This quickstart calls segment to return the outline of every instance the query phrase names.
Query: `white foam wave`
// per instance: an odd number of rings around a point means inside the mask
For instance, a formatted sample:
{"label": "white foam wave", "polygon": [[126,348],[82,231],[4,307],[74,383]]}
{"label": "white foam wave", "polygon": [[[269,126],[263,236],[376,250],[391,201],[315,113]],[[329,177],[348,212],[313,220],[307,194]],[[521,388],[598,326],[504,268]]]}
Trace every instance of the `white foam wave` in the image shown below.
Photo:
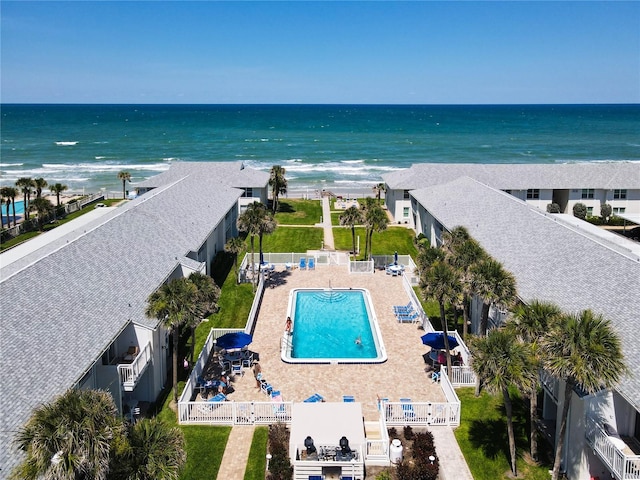
{"label": "white foam wave", "polygon": [[342,160],[341,163],[350,164],[361,164],[365,162],[365,161],[361,159],[359,160]]}
{"label": "white foam wave", "polygon": [[80,142],[78,141],[56,141],[55,144],[59,146],[73,146],[78,144]]}
{"label": "white foam wave", "polygon": [[104,156],[96,156],[94,157],[96,160],[100,160],[105,159],[108,157]]}
{"label": "white foam wave", "polygon": [[4,163],[0,162],[0,168],[15,167],[25,165],[22,163]]}
{"label": "white foam wave", "polygon": [[179,158],[175,157],[165,157],[161,160],[168,162],[177,161],[179,161]]}

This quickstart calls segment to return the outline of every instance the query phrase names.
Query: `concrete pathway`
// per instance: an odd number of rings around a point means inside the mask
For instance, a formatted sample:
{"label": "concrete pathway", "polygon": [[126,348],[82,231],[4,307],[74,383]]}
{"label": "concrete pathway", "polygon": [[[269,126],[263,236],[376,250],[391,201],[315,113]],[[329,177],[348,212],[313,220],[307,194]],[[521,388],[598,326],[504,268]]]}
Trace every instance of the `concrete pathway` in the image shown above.
{"label": "concrete pathway", "polygon": [[331,219],[330,199],[327,195],[322,198],[322,202],[323,220],[322,225],[324,229],[324,249],[329,250],[335,250],[335,246],[334,241]]}
{"label": "concrete pathway", "polygon": [[234,426],[231,430],[224,452],[217,478],[222,479],[243,479],[255,428],[254,426]]}
{"label": "concrete pathway", "polygon": [[452,428],[444,427],[433,427],[429,430],[433,435],[437,453],[440,463],[439,478],[442,480],[473,480],[473,478],[455,437]]}

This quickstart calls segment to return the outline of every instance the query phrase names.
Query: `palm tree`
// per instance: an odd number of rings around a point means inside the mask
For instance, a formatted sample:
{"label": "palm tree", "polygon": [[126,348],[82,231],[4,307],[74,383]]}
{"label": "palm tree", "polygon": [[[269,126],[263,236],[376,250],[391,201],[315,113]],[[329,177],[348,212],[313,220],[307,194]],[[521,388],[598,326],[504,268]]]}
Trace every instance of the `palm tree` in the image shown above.
{"label": "palm tree", "polygon": [[7,216],[8,218],[9,207],[9,203],[12,205],[12,211],[14,227],[16,224],[15,199],[18,195],[18,190],[13,187],[4,187],[4,191],[7,199],[11,202],[7,202]]}
{"label": "palm tree", "polygon": [[260,234],[264,205],[259,202],[253,202],[247,206],[246,210],[237,218],[237,226],[240,231],[245,232],[250,237],[251,257],[251,266],[254,282],[256,277],[255,272],[254,249],[254,237]]}
{"label": "palm tree", "polygon": [[46,198],[42,197],[36,197],[30,205],[30,209],[37,211],[37,219],[38,227],[39,231],[43,231],[44,222],[48,215],[50,215],[55,209],[51,201]]}
{"label": "palm tree", "polygon": [[491,258],[486,258],[475,264],[470,267],[471,281],[471,287],[474,293],[480,297],[483,301],[480,329],[479,334],[483,336],[487,334],[489,309],[492,304],[500,307],[507,308],[515,302],[517,295],[515,278],[511,273],[504,269],[501,263]]}
{"label": "palm tree", "polygon": [[231,253],[234,257],[234,266],[236,281],[237,283],[238,277],[238,255],[244,248],[244,241],[239,237],[233,237],[227,241],[224,247],[225,252]]}
{"label": "palm tree", "polygon": [[218,309],[217,303],[219,299],[221,291],[214,281],[210,276],[198,272],[191,274],[187,279],[197,287],[197,295],[195,301],[195,307],[196,309],[192,318],[187,321],[187,325],[191,328],[192,338],[191,359],[192,363],[196,355],[194,351],[196,340],[196,328],[201,323],[202,319],[212,313],[215,313]]}
{"label": "palm tree", "polygon": [[[534,300],[526,305],[519,305],[515,310],[512,319],[506,324],[506,328],[528,345],[532,351],[532,360],[535,364],[536,370],[541,369],[543,356],[540,347],[540,342],[561,316],[561,311],[559,307],[551,303]],[[540,378],[536,376],[529,393],[530,409],[530,455],[535,461],[538,457],[536,420],[537,416],[537,398]]]}
{"label": "palm tree", "polygon": [[[9,189],[13,187],[0,187],[0,199],[2,200],[2,204],[6,204],[6,212],[8,228],[12,227],[11,226],[10,210],[10,206],[12,202],[11,195]],[[2,228],[4,225],[4,217],[2,214],[2,208],[0,205],[0,218],[2,221]]]}
{"label": "palm tree", "polygon": [[[4,215],[2,211],[2,206],[4,205],[5,201],[4,195],[0,194],[0,228],[4,229]],[[8,211],[8,206],[7,209]]]}
{"label": "palm tree", "polygon": [[447,260],[451,265],[459,271],[460,277],[463,287],[463,293],[461,301],[463,312],[463,339],[466,339],[468,331],[468,326],[470,322],[470,304],[473,291],[471,267],[487,257],[488,256],[479,243],[471,237],[465,227],[457,226],[452,231],[443,233],[443,246]]}
{"label": "palm tree", "polygon": [[274,232],[277,227],[277,223],[274,218],[273,213],[266,208],[262,203],[262,216],[260,220],[259,227],[259,256],[261,263],[263,259],[263,236],[268,235]]}
{"label": "palm tree", "polygon": [[473,357],[472,367],[479,378],[481,378],[488,391],[495,394],[502,393],[507,419],[507,428],[512,474],[517,477],[515,434],[514,435],[512,402],[509,392],[509,387],[513,386],[528,391],[533,383],[537,372],[531,360],[531,352],[527,345],[517,339],[512,331],[494,329],[485,337],[475,337],[470,346]]}
{"label": "palm tree", "polygon": [[60,206],[60,197],[61,193],[69,189],[68,188],[67,186],[60,183],[57,183],[51,186],[50,187],[50,191],[54,193],[56,196],[57,202],[56,206]]}
{"label": "palm tree", "polygon": [[126,473],[123,477],[129,480],[179,480],[179,474],[186,461],[185,440],[181,429],[167,424],[158,419],[143,419],[128,428],[128,453],[121,463],[125,465],[123,469]]}
{"label": "palm tree", "polygon": [[126,199],[126,182],[131,180],[131,176],[129,172],[125,171],[120,171],[117,176],[118,176],[118,179],[122,181],[123,189],[123,199]]}
{"label": "palm tree", "polygon": [[278,197],[282,194],[286,194],[287,190],[287,181],[285,177],[285,168],[279,165],[275,165],[271,167],[270,175],[269,184],[272,188],[273,206],[273,213],[277,212],[278,204]]}
{"label": "palm tree", "polygon": [[365,244],[365,260],[369,259],[372,252],[372,236],[374,232],[380,232],[386,230],[389,220],[386,213],[373,198],[367,197],[364,201],[362,208],[364,213],[364,221],[366,239]]}
{"label": "palm tree", "polygon": [[34,480],[42,478],[71,479],[87,479],[104,480],[108,477],[111,445],[124,436],[124,428],[122,423],[117,417],[117,411],[111,393],[99,390],[74,390],[67,392],[50,403],[36,407],[29,420],[18,432],[14,440],[17,448],[25,453],[24,460],[12,471],[12,478]]}
{"label": "palm tree", "polygon": [[552,480],[558,480],[566,430],[568,413],[574,389],[579,388],[590,395],[604,388],[613,388],[626,372],[627,368],[622,357],[621,342],[609,321],[589,310],[585,310],[577,314],[563,316],[542,340],[541,348],[544,353],[543,367],[554,377],[565,381],[564,398],[555,452]]}
{"label": "palm tree", "polygon": [[421,278],[421,287],[423,295],[426,300],[431,299],[437,301],[439,305],[441,321],[443,332],[447,366],[447,373],[450,378],[452,373],[450,351],[448,337],[448,327],[445,312],[445,307],[446,303],[455,303],[460,296],[462,291],[462,286],[459,280],[459,276],[453,267],[443,261],[435,261],[431,267],[426,270]]}
{"label": "palm tree", "polygon": [[377,183],[373,188],[374,193],[376,194],[376,198],[379,204],[381,197],[381,193],[386,191],[385,184],[383,183]]}
{"label": "palm tree", "polygon": [[48,185],[47,181],[43,178],[41,177],[34,179],[34,183],[36,191],[36,198],[41,198],[43,189],[48,186]]}
{"label": "palm tree", "polygon": [[339,217],[339,221],[340,225],[345,226],[349,226],[352,232],[353,254],[356,255],[356,244],[355,225],[363,223],[363,216],[361,210],[354,206],[351,206],[344,211]]}
{"label": "palm tree", "polygon": [[183,276],[172,280],[164,284],[151,294],[147,300],[148,304],[145,312],[148,317],[157,319],[163,322],[164,325],[172,331],[173,339],[173,385],[174,401],[177,402],[178,398],[177,383],[178,347],[180,327],[190,321],[197,312],[196,306],[198,291],[196,285]]}
{"label": "palm tree", "polygon": [[33,192],[33,188],[35,187],[35,183],[33,179],[29,177],[23,177],[16,180],[15,184],[21,191],[23,195],[24,199],[24,204],[25,220],[29,220],[29,213],[30,197]]}

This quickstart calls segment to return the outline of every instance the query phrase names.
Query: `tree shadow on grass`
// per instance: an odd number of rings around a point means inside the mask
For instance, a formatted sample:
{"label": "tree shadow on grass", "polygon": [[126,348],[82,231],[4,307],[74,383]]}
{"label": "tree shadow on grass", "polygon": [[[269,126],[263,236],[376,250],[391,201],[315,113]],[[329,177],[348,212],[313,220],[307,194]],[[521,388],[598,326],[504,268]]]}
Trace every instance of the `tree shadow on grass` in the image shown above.
{"label": "tree shadow on grass", "polygon": [[509,450],[507,430],[505,419],[491,419],[489,420],[479,420],[473,421],[469,429],[469,440],[475,449],[480,449],[487,458],[495,460],[501,452],[507,459],[510,457]]}
{"label": "tree shadow on grass", "polygon": [[280,201],[279,200],[278,205],[277,213],[293,213],[296,211],[294,207],[289,203],[285,201]]}

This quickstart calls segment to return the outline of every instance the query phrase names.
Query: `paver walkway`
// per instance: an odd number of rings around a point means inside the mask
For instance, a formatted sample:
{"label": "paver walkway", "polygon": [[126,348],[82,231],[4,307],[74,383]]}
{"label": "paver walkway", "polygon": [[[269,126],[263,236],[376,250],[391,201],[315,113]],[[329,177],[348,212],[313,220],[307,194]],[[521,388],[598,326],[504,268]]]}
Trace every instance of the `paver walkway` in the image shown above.
{"label": "paver walkway", "polygon": [[323,221],[322,223],[324,230],[324,249],[331,250],[335,250],[331,218],[330,199],[326,196],[322,198]]}
{"label": "paver walkway", "polygon": [[234,426],[231,430],[225,449],[217,477],[221,479],[243,479],[255,428],[254,426]]}
{"label": "paver walkway", "polygon": [[473,480],[473,478],[455,437],[452,428],[446,427],[434,427],[429,430],[433,435],[440,466],[439,475],[440,480]]}

